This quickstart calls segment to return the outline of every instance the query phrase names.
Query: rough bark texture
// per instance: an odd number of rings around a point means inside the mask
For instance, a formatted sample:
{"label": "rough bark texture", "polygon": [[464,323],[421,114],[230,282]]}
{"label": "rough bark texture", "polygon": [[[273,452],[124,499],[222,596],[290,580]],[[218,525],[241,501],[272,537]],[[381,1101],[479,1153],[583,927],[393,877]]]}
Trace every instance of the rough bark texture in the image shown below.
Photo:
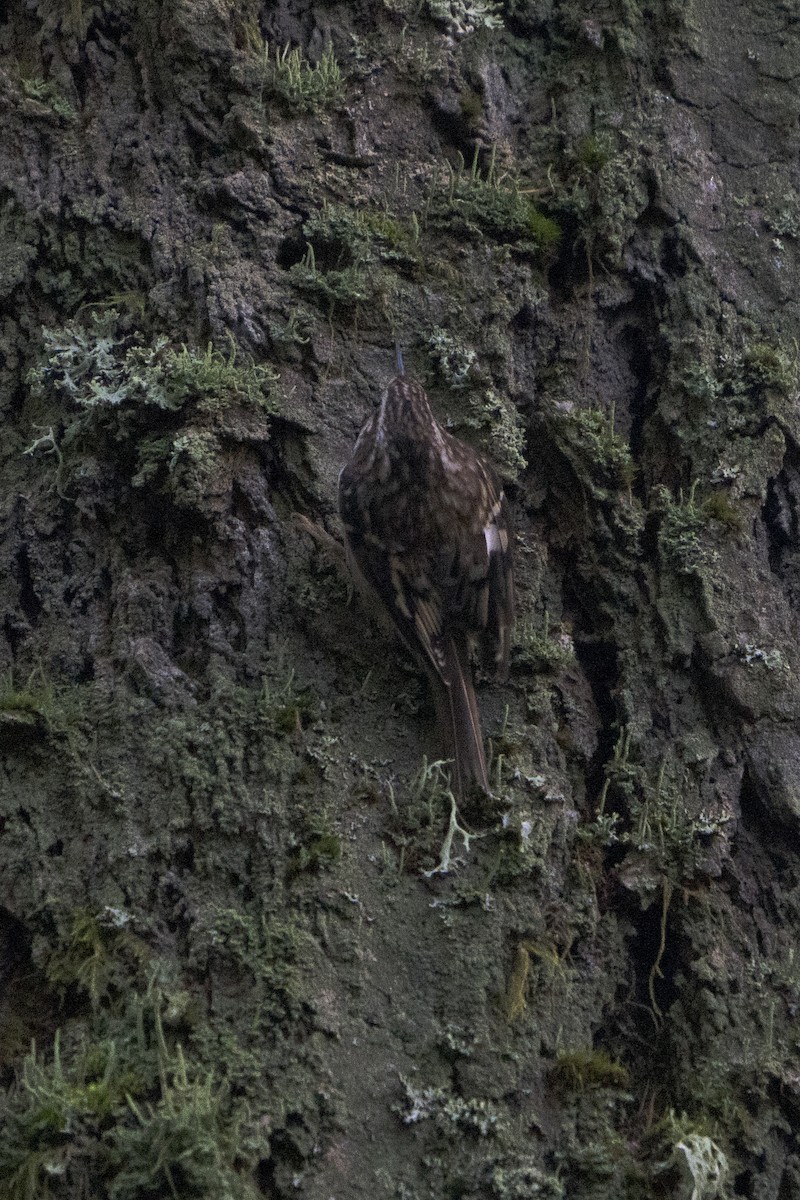
{"label": "rough bark texture", "polygon": [[[800,369],[797,340],[800,19],[792,2],[508,0],[504,3],[260,4],[253,0],[10,0],[0,23],[0,401],[3,410],[0,609],[0,1196],[396,1198],[400,1200],[730,1196],[782,1200],[799,1196],[800,657]],[[493,812],[454,814],[435,767],[425,686],[348,594],[336,551],[335,476],[391,368],[395,335],[451,428],[495,457],[515,506],[519,618],[509,685],[480,687],[498,805]]]}

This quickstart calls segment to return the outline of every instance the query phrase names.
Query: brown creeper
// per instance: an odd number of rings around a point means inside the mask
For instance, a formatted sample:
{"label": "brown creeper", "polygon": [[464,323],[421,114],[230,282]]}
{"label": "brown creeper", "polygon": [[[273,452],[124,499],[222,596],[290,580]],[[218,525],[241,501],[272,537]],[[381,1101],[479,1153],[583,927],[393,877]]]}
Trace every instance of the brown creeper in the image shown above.
{"label": "brown creeper", "polygon": [[445,756],[453,761],[451,780],[455,796],[461,799],[473,784],[489,792],[479,713],[472,680],[471,651],[477,642],[484,654],[492,654],[499,673],[507,674],[514,603],[511,545],[506,498],[494,469],[484,457],[444,430],[435,419],[423,387],[405,375],[398,355],[399,375],[390,382],[375,413],[368,419],[339,478],[339,505],[350,568],[360,588],[380,601],[407,646],[426,671],[432,686]]}

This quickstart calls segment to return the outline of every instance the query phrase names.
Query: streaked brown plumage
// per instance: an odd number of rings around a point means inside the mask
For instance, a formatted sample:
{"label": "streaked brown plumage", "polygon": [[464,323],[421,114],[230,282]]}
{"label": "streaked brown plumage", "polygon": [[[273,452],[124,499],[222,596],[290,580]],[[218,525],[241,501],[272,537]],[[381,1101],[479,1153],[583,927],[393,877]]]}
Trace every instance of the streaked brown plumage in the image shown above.
{"label": "streaked brown plumage", "polygon": [[446,757],[453,760],[451,779],[454,794],[461,799],[474,784],[489,792],[479,713],[472,680],[471,653],[477,643],[485,656],[491,655],[501,676],[507,672],[514,603],[511,546],[506,499],[496,473],[484,457],[445,431],[435,420],[422,385],[400,373],[389,385],[376,412],[366,421],[339,481],[339,504],[351,570],[362,589],[376,597],[431,681]]}

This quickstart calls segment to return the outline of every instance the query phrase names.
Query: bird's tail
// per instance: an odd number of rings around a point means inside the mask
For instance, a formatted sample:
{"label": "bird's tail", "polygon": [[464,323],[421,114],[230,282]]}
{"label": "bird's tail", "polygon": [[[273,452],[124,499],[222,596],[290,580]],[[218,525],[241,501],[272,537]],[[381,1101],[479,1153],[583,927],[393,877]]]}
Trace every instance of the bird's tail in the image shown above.
{"label": "bird's tail", "polygon": [[446,643],[444,668],[433,681],[437,716],[446,757],[452,760],[451,781],[453,793],[458,801],[463,801],[476,786],[486,793],[490,792],[483,746],[483,738],[466,636],[458,639],[449,638]]}

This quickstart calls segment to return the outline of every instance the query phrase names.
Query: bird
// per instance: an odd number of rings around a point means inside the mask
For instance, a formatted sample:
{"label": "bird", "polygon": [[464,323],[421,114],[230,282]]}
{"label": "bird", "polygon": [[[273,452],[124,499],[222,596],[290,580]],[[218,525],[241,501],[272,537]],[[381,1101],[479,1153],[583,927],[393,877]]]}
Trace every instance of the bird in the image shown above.
{"label": "bird", "polygon": [[473,682],[472,659],[475,649],[492,662],[500,679],[507,677],[514,612],[514,585],[509,507],[500,479],[488,458],[448,432],[436,421],[423,385],[407,374],[398,348],[397,370],[359,434],[350,458],[339,474],[338,499],[348,565],[357,587],[386,616],[430,681],[445,760],[450,762],[450,785],[455,800],[462,801],[477,790],[490,795],[479,710]]}

